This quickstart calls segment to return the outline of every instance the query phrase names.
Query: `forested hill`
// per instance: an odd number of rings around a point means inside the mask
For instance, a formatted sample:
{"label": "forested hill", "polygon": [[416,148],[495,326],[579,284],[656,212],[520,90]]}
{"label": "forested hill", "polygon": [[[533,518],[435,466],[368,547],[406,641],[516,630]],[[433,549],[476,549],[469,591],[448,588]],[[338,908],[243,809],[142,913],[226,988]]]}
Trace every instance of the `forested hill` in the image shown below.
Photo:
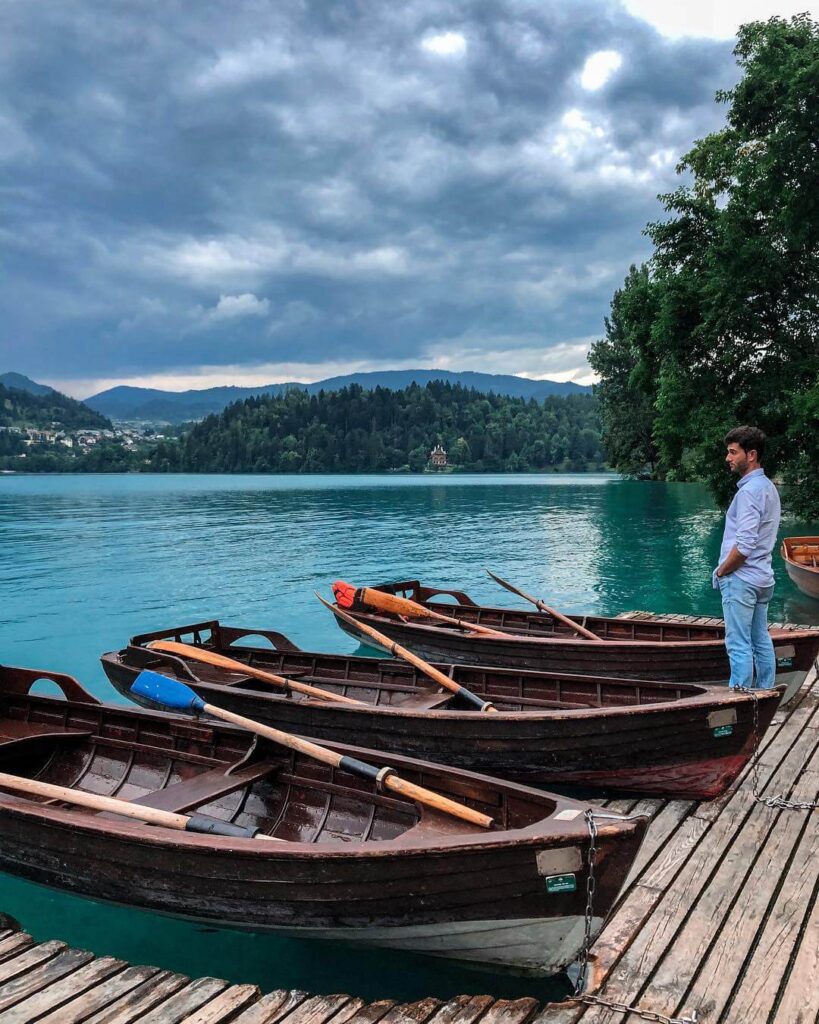
{"label": "forested hill", "polygon": [[399,391],[382,388],[366,390],[355,384],[340,391],[309,395],[302,391],[248,399],[200,422],[177,443],[161,443],[153,455],[152,469],[168,471],[211,472],[336,472],[423,471],[433,446],[443,444],[453,468],[465,471],[587,470],[600,468],[605,461],[595,400],[590,396],[550,397],[541,402],[478,392],[438,381],[422,386],[414,385]]}
{"label": "forested hill", "polygon": [[106,417],[88,407],[81,402],[49,389],[46,393],[38,394],[0,384],[0,426],[31,427],[44,428],[57,424],[65,429],[111,429],[111,423]]}

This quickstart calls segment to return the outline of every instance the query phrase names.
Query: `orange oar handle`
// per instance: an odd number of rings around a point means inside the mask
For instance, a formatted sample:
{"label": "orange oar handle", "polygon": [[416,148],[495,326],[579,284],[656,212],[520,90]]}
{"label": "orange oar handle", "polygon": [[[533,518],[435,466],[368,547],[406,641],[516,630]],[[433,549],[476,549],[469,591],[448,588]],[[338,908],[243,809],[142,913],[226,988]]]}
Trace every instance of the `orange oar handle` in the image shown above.
{"label": "orange oar handle", "polygon": [[352,607],[356,602],[383,612],[417,618],[426,618],[447,623],[481,635],[497,637],[507,637],[508,633],[444,614],[406,598],[368,587],[356,588],[343,581],[337,581],[331,585],[340,607]]}
{"label": "orange oar handle", "polygon": [[458,694],[478,710],[488,712],[498,712],[495,707],[449,677],[417,655],[392,640],[370,625],[359,620],[342,609],[329,603],[316,592],[317,598],[335,615],[345,621],[359,631],[370,637],[384,649],[395,656],[407,661],[417,667],[429,677],[451,692]]}

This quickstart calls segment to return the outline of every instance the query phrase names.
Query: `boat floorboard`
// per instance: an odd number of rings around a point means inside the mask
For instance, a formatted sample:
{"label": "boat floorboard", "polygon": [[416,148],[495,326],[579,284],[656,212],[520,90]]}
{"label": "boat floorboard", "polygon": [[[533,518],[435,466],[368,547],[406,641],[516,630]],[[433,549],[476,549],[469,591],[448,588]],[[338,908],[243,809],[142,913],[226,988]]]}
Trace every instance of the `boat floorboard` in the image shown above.
{"label": "boat floorboard", "polygon": [[[647,812],[653,817],[649,832],[613,914],[593,948],[591,991],[595,996],[673,1017],[695,1014],[703,1024],[819,1024],[819,811],[772,808],[754,798],[752,771],[748,769],[721,799],[709,802],[651,800],[610,800],[609,807],[623,813]],[[190,979],[155,967],[134,967],[109,956],[96,957],[55,940],[37,942],[0,914],[0,1024],[308,1024],[637,1024],[637,1014],[582,1003],[540,1004],[535,999],[501,1000],[490,996],[460,996],[446,1001],[430,997],[411,1004],[385,1000],[370,1003],[350,995],[314,996],[302,991],[277,991],[262,995],[258,988],[213,978]],[[819,685],[815,668],[787,710],[779,712],[763,743],[757,770],[757,788],[766,797],[781,795],[797,801],[815,802],[819,796]]]}

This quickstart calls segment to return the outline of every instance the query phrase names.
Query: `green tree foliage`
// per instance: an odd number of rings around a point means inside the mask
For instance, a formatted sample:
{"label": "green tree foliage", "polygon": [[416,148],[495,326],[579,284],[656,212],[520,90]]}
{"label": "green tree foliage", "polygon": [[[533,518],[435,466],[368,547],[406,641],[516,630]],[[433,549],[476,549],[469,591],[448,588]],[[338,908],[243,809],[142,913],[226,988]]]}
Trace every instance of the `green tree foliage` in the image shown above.
{"label": "green tree foliage", "polygon": [[599,392],[606,440],[614,467],[632,473],[643,469],[669,479],[705,479],[722,498],[732,489],[723,464],[722,435],[735,424],[752,423],[765,430],[771,441],[766,468],[786,478],[791,507],[806,515],[819,515],[819,463],[817,459],[819,358],[819,26],[806,15],[751,23],[740,28],[735,54],[744,75],[734,89],[716,95],[728,108],[725,128],[698,141],[677,167],[691,182],[660,198],[669,217],[646,227],[655,249],[648,268],[633,269],[614,298],[605,338],[594,345],[590,361],[602,377]]}
{"label": "green tree foliage", "polygon": [[371,472],[425,469],[431,448],[440,443],[449,452],[451,464],[459,470],[486,471],[582,470],[599,468],[605,463],[595,400],[589,396],[549,397],[542,403],[492,394],[486,395],[449,383],[433,382],[422,388],[417,385],[398,391],[382,388],[366,391],[358,385],[316,395],[296,390],[277,396],[255,397],[235,404],[195,425],[179,443],[159,443],[150,460],[155,471],[221,472]]}
{"label": "green tree foliage", "polygon": [[82,403],[57,392],[39,395],[0,384],[0,426],[28,426],[40,428],[46,428],[55,423],[66,430],[83,429],[111,429],[111,424],[109,420]]}

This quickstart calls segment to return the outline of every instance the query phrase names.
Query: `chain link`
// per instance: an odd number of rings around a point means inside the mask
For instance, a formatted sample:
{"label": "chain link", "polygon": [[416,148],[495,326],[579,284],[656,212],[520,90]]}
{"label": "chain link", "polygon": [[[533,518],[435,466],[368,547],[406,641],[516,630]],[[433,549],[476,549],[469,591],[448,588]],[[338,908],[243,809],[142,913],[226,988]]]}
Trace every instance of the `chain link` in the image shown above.
{"label": "chain link", "polygon": [[587,860],[586,901],[585,914],[584,940],[578,963],[578,973],[573,995],[576,1000],[593,1006],[598,1006],[626,1014],[633,1014],[656,1024],[697,1024],[697,1015],[695,1011],[690,1017],[672,1017],[656,1012],[597,996],[583,993],[588,968],[589,956],[593,938],[593,904],[596,887],[595,860],[597,850],[596,843],[598,832],[596,819],[619,820],[629,820],[641,815],[624,816],[601,813],[595,813],[591,808],[587,808],[584,815],[589,834],[589,842]]}
{"label": "chain link", "polygon": [[744,687],[734,687],[732,691],[750,695],[753,701],[753,742],[754,748],[750,768],[751,786],[754,799],[758,802],[770,808],[777,809],[800,810],[810,810],[819,809],[819,802],[789,800],[782,796],[763,797],[760,792],[760,777],[759,772],[761,757],[760,745],[761,741],[759,726],[759,711],[758,688]]}
{"label": "chain link", "polygon": [[695,1011],[691,1016],[681,1017],[671,1017],[658,1012],[642,1009],[628,1004],[602,998],[592,995],[581,995],[579,1000],[589,1005],[598,1006],[620,1012],[624,1014],[634,1014],[645,1020],[655,1022],[659,1024],[698,1024],[698,1018]]}

